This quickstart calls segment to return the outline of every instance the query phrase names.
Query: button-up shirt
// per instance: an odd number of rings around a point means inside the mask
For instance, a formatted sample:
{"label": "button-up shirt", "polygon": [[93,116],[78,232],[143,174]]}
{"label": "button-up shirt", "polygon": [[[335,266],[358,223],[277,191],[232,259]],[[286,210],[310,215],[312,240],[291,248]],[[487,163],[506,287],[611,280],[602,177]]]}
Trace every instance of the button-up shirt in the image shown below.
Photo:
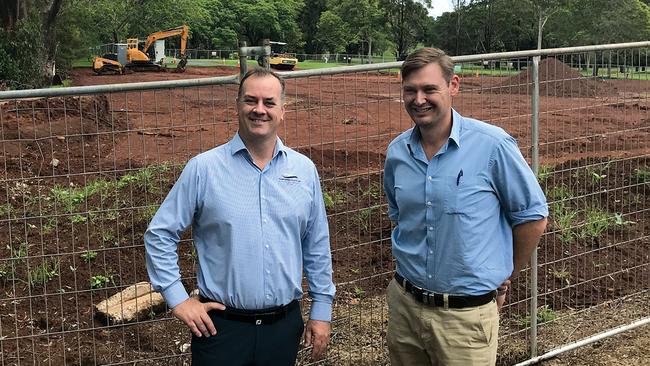
{"label": "button-up shirt", "polygon": [[431,159],[427,160],[420,139],[420,133],[417,127],[409,129],[392,141],[387,150],[384,175],[384,186],[387,198],[390,218],[396,225],[392,234],[392,250],[397,263],[397,272],[416,285],[430,291],[462,295],[480,295],[493,290],[511,275],[513,268],[513,226],[548,217],[546,199],[534,175],[518,148],[515,140],[500,128],[472,119],[463,117],[454,110],[452,128],[448,140]]}
{"label": "button-up shirt", "polygon": [[312,301],[310,319],[329,321],[335,289],[332,279],[332,269],[328,227],[318,174],[314,165],[308,158],[285,146],[278,137],[272,160],[261,171],[254,163],[250,154],[237,133],[230,142],[194,157],[186,165],[177,181],[153,218],[144,236],[148,272],[154,289],[161,292],[171,308],[188,299],[188,293],[182,284],[178,262],[177,245],[182,234],[191,224],[194,244],[198,258],[197,280],[200,293],[204,296],[234,308],[256,310],[287,304],[302,297],[302,272],[304,268]]}

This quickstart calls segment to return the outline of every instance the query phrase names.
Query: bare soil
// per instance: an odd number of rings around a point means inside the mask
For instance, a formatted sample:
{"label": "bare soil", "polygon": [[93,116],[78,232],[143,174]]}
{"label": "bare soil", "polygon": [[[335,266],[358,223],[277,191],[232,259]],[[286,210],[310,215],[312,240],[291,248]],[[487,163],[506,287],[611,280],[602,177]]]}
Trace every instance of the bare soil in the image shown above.
{"label": "bare soil", "polygon": [[[0,186],[0,258],[5,258],[0,269],[0,346],[2,365],[65,364],[91,365],[150,360],[139,364],[187,364],[187,331],[165,311],[152,312],[135,324],[109,325],[96,316],[92,306],[127,286],[147,279],[141,237],[151,216],[189,157],[227,141],[236,130],[235,85],[37,100],[0,102],[0,127],[4,185]],[[550,200],[565,201],[564,209],[575,211],[574,222],[587,222],[587,207],[596,207],[612,214],[623,213],[622,222],[592,237],[578,228],[566,230],[553,218],[539,250],[541,304],[550,304],[557,313],[577,311],[649,290],[650,181],[633,172],[650,170],[650,120],[647,81],[606,80],[583,87],[587,94],[542,93],[539,154],[548,174],[540,180]],[[331,364],[386,364],[383,331],[386,314],[380,299],[394,267],[390,250],[390,232],[381,185],[381,170],[388,141],[412,125],[401,107],[399,78],[392,74],[366,73],[287,81],[287,115],[280,131],[284,142],[311,157],[320,171],[324,190],[333,201],[328,208],[335,275],[338,291]],[[461,95],[453,102],[461,113],[501,126],[518,139],[525,156],[530,157],[530,105],[527,88],[515,93],[495,93],[493,87],[520,84],[520,79],[463,77]],[[235,75],[234,68],[191,68],[185,73],[138,73],[122,76],[96,76],[88,69],[76,69],[72,75],[75,86]],[[504,312],[504,331],[515,332],[525,328],[521,315],[526,313],[528,290],[523,279],[516,283]],[[593,347],[589,354],[604,353],[602,359],[624,359],[631,354],[628,344],[648,345],[647,332],[639,331],[607,341],[607,347]],[[187,239],[180,248],[180,264],[187,289],[193,288],[194,256]],[[524,344],[513,350],[504,349],[499,364],[510,364],[526,359]],[[547,335],[546,350],[562,344],[564,338]],[[648,360],[648,346],[633,352],[642,360]],[[566,78],[564,72],[544,80]]]}

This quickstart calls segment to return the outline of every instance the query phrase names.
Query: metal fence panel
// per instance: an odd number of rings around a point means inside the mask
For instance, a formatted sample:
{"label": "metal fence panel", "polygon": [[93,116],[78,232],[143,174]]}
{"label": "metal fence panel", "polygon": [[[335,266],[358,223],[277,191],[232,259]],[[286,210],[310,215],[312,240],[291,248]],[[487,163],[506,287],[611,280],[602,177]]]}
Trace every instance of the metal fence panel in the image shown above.
{"label": "metal fence panel", "polygon": [[[236,77],[146,84],[9,93],[0,91],[0,137],[3,171],[0,195],[0,347],[2,364],[189,364],[189,332],[162,306],[142,311],[132,323],[103,318],[95,304],[147,278],[142,237],[147,224],[189,157],[225,142],[237,131]],[[551,211],[550,224],[539,248],[538,279],[532,280],[529,268],[519,276],[502,312],[500,364],[511,364],[528,358],[533,280],[538,284],[539,353],[637,319],[648,313],[650,273],[650,177],[647,48],[621,46],[566,50],[543,50],[539,68],[539,179],[547,195]],[[397,63],[287,73],[287,112],[279,134],[288,145],[312,158],[321,176],[330,225],[337,297],[334,308],[333,331],[327,365],[387,365],[385,338],[387,314],[383,293],[394,269],[390,248],[390,226],[382,190],[382,170],[387,142],[412,125],[402,106]],[[498,125],[516,137],[526,158],[532,160],[531,53],[464,56],[457,58],[462,91],[453,104],[460,113]],[[179,247],[183,281],[188,289],[194,289],[196,257],[188,233]],[[309,364],[308,351],[302,351],[299,364]]]}

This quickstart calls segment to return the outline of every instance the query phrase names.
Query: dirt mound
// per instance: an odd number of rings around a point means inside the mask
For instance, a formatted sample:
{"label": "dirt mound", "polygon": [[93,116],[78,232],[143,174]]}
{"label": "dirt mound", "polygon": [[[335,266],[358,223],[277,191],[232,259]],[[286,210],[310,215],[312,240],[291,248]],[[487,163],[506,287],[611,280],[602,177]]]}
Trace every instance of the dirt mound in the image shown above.
{"label": "dirt mound", "polygon": [[[554,58],[550,57],[540,61],[539,66],[540,96],[546,96],[569,97],[593,97],[600,95],[607,94],[604,85],[593,79],[588,79],[584,77],[576,70]],[[529,68],[507,79],[491,88],[491,92],[499,94],[532,94],[533,83],[532,68]]]}

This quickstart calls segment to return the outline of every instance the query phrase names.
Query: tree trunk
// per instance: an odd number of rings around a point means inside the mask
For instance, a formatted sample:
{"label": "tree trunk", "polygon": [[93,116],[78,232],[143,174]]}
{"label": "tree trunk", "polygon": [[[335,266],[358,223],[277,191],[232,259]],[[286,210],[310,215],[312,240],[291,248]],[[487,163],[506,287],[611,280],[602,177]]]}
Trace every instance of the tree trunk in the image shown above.
{"label": "tree trunk", "polygon": [[542,40],[543,18],[541,11],[540,12],[538,16],[538,28],[537,45],[537,49],[540,50],[541,50],[542,46]]}
{"label": "tree trunk", "polygon": [[48,85],[54,75],[54,71],[57,47],[56,36],[56,20],[61,7],[64,0],[53,0],[46,12],[43,24],[44,40],[44,44],[46,52],[46,60],[43,69],[43,74],[47,80]]}

